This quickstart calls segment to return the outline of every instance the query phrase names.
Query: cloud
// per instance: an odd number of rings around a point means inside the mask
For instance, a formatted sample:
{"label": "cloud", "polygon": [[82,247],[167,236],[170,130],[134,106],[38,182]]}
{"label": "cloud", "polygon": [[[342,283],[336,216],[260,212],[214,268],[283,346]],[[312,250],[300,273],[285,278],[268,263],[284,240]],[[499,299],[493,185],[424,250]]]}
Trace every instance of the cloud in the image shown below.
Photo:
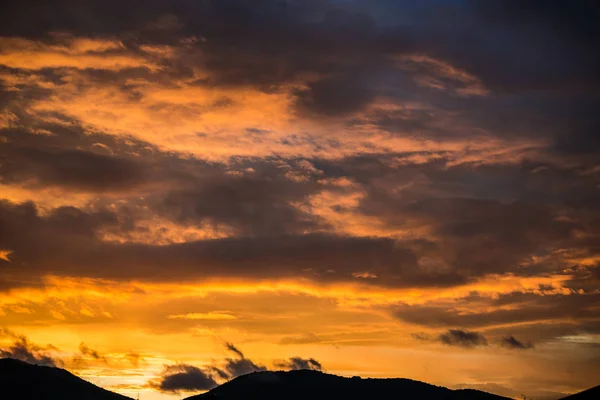
{"label": "cloud", "polygon": [[457,329],[450,329],[445,333],[441,334],[437,339],[442,343],[451,346],[470,348],[477,346],[487,346],[488,344],[486,338],[481,334],[476,332],[468,331]]}
{"label": "cloud", "polygon": [[143,359],[142,355],[139,354],[134,352],[130,352],[125,355],[125,358],[130,362],[132,366],[136,368],[139,367],[140,363],[140,361],[143,361]]}
{"label": "cloud", "polygon": [[531,342],[522,342],[515,338],[514,336],[510,335],[511,336],[503,337],[500,343],[501,346],[510,349],[530,349],[534,347],[533,343]]}
{"label": "cloud", "polygon": [[[476,330],[493,342],[514,350],[551,340],[565,346],[583,346],[563,339],[581,332],[596,335],[600,244],[599,115],[596,108],[600,98],[599,7],[591,1],[568,2],[452,1],[219,0],[85,1],[57,0],[50,6],[37,0],[9,0],[0,17],[0,223],[0,291],[11,298],[14,289],[50,292],[48,280],[107,279],[123,285],[175,284],[218,285],[221,292],[229,284],[328,289],[321,299],[340,289],[367,304],[387,292],[386,311],[401,323],[417,325],[428,332],[451,330],[442,334],[453,345],[465,345]],[[390,337],[358,327],[340,335],[321,323],[315,334],[298,335],[315,329],[310,325],[298,330],[288,319],[277,327],[279,343],[366,343],[365,337]],[[220,309],[175,307],[164,310],[172,325],[211,324],[259,331],[267,324],[239,313],[186,311]],[[8,321],[39,321],[53,313],[55,322],[69,323],[84,317],[50,301],[51,310],[27,304],[3,305],[0,311]],[[216,382],[263,367],[232,346],[223,364],[198,369]],[[82,344],[80,359],[101,360],[102,355]],[[305,359],[283,361],[288,368],[312,365]],[[123,314],[111,311],[115,328]],[[194,373],[182,367],[169,375]],[[344,318],[343,309],[330,318]]]}
{"label": "cloud", "polygon": [[[478,329],[486,327],[500,327],[510,325],[517,326],[525,322],[546,321],[553,320],[558,327],[563,323],[570,325],[574,319],[583,324],[593,321],[595,317],[594,311],[600,300],[600,296],[593,294],[578,293],[566,288],[547,291],[535,286],[533,292],[501,294],[496,298],[474,294],[456,300],[455,308],[450,308],[444,302],[410,306],[406,305],[400,305],[394,308],[393,312],[396,318],[409,323],[430,327],[445,327],[460,326],[472,329]],[[538,334],[541,338],[542,332],[552,338],[552,330],[546,332],[538,326]],[[472,311],[468,314],[461,313],[459,309],[465,307]],[[549,323],[546,328],[552,327]]]}
{"label": "cloud", "polygon": [[410,242],[405,246],[391,238],[352,237],[324,234],[284,235],[272,237],[238,237],[163,245],[106,242],[97,237],[100,231],[126,232],[131,229],[128,220],[110,208],[87,212],[73,207],[60,207],[42,217],[33,203],[16,204],[0,201],[0,229],[10,233],[2,245],[11,249],[13,262],[27,262],[29,273],[52,270],[54,274],[70,276],[90,276],[117,279],[145,278],[160,279],[187,279],[213,276],[280,279],[302,277],[324,282],[358,282],[354,272],[361,271],[366,264],[378,278],[368,280],[370,284],[379,284],[387,286],[430,285],[451,285],[465,280],[451,272],[441,273],[419,270],[417,257]]}
{"label": "cloud", "polygon": [[323,368],[320,362],[312,358],[305,359],[300,357],[291,357],[290,359],[282,361],[275,363],[276,367],[288,370],[311,370],[322,371]]}
{"label": "cloud", "polygon": [[5,358],[13,358],[32,364],[53,367],[60,367],[64,364],[62,361],[54,357],[47,352],[47,348],[55,349],[52,345],[45,348],[36,345],[28,341],[28,339],[24,336],[15,335],[5,330],[5,335],[14,337],[14,342],[9,348],[0,349],[0,357]]}
{"label": "cloud", "polygon": [[[555,150],[570,153],[592,153],[598,150],[598,141],[593,133],[598,117],[593,113],[599,85],[596,71],[600,62],[593,46],[600,34],[594,24],[599,10],[589,2],[548,7],[538,0],[518,8],[503,0],[497,4],[449,3],[443,6],[460,24],[447,25],[437,11],[439,4],[429,0],[419,5],[381,1],[367,5],[362,2],[254,2],[251,6],[240,0],[211,1],[195,4],[182,0],[146,5],[144,12],[131,12],[138,0],[125,9],[112,0],[101,5],[90,3],[74,6],[67,1],[60,1],[52,13],[33,1],[15,2],[2,17],[2,34],[11,44],[8,53],[40,47],[53,55],[53,74],[71,76],[83,57],[105,60],[106,64],[84,71],[90,77],[74,84],[86,89],[99,83],[116,82],[115,88],[137,101],[144,92],[142,81],[170,88],[175,80],[181,86],[211,89],[252,87],[264,93],[287,93],[301,114],[339,116],[363,111],[382,98],[429,104],[438,121],[445,110],[458,117],[455,121],[472,121],[476,132],[504,139],[524,136],[555,141]],[[463,127],[452,132],[450,123],[436,136],[448,140],[462,136]],[[482,34],[465,45],[462,39],[475,30]],[[112,71],[114,60],[119,60],[123,71]],[[491,60],[503,59],[503,69]],[[471,98],[484,93],[489,99]],[[94,19],[94,24],[82,23]],[[547,91],[557,95],[545,96]]]}
{"label": "cloud", "polygon": [[209,372],[203,370],[195,366],[184,364],[166,365],[161,376],[161,377],[150,382],[150,386],[160,391],[167,392],[172,392],[206,390],[212,389],[218,385]]}
{"label": "cloud", "polygon": [[294,344],[307,344],[318,343],[322,342],[322,339],[314,333],[308,333],[304,334],[284,337],[280,340],[280,343],[285,345]]}
{"label": "cloud", "polygon": [[143,172],[140,166],[126,159],[83,151],[68,151],[50,152],[32,149],[13,149],[11,156],[11,164],[4,164],[0,172],[7,182],[16,182],[33,179],[41,185],[54,186],[59,186],[94,192],[99,192],[109,190],[122,190],[143,181]]}
{"label": "cloud", "polygon": [[[150,380],[148,385],[153,388],[160,391],[169,392],[191,391],[198,390],[209,390],[218,385],[218,381],[226,381],[242,375],[258,371],[267,371],[266,367],[257,364],[244,356],[243,352],[231,343],[226,343],[226,349],[235,354],[236,358],[226,358],[222,365],[215,363],[204,368],[200,368],[192,365],[184,364],[166,365],[160,377]],[[321,367],[319,363],[315,361],[316,364],[310,364]]]}
{"label": "cloud", "polygon": [[243,354],[234,344],[230,343],[226,343],[226,348],[230,351],[234,353],[240,358],[242,359],[245,358]]}
{"label": "cloud", "polygon": [[219,321],[228,320],[235,320],[236,318],[235,316],[225,312],[218,312],[214,311],[216,312],[198,313],[176,314],[172,315],[168,315],[167,318],[172,319],[197,320]]}
{"label": "cloud", "polygon": [[[150,281],[209,281],[215,278],[242,281],[294,281],[405,288],[444,288],[472,284],[488,277],[503,279],[565,277],[553,289],[527,288],[527,296],[501,294],[493,301],[480,294],[461,299],[455,310],[440,303],[398,305],[391,313],[403,321],[429,327],[480,329],[556,318],[588,324],[597,301],[593,287],[598,249],[597,99],[598,95],[597,8],[586,3],[558,7],[534,0],[518,8],[506,1],[446,3],[441,14],[437,2],[337,2],[207,1],[137,2],[124,7],[111,0],[100,3],[59,1],[52,11],[34,1],[14,2],[0,18],[0,103],[6,110],[0,118],[0,181],[5,200],[0,205],[0,257],[11,261],[0,273],[2,291],[51,275]],[[225,314],[168,314],[175,319],[220,320]],[[259,367],[239,356],[240,371]],[[24,55],[35,55],[36,63],[23,65]],[[442,16],[450,15],[457,24],[447,24]],[[482,34],[465,42],[473,30]],[[346,189],[331,183],[345,181]],[[334,201],[322,201],[328,192]],[[514,314],[505,305],[520,309]]]}
{"label": "cloud", "polygon": [[208,178],[201,184],[185,189],[171,191],[158,201],[156,207],[159,213],[182,224],[197,224],[204,223],[230,226],[245,235],[273,235],[314,230],[326,225],[319,218],[302,210],[298,205],[306,202],[307,197],[318,190],[318,185],[313,182],[296,182],[288,180],[282,174],[278,176],[245,176],[237,177],[222,175],[213,180]]}
{"label": "cloud", "polygon": [[79,348],[80,353],[84,356],[88,356],[96,360],[100,361],[107,362],[107,361],[106,357],[102,355],[97,351],[92,349],[87,346],[86,346],[84,342],[80,343]]}
{"label": "cloud", "polygon": [[236,347],[231,343],[227,343],[226,348],[237,356],[237,358],[227,358],[223,369],[227,374],[231,378],[233,378],[253,372],[260,371],[265,371],[268,369],[266,367],[255,363],[251,360],[246,358],[242,352]]}
{"label": "cloud", "polygon": [[[0,151],[0,156],[4,161],[0,168],[0,178],[4,184],[23,185],[34,188],[58,187],[68,191],[102,193],[118,192],[134,186],[141,186],[150,179],[148,172],[157,170],[139,156],[148,156],[152,150],[152,145],[129,138],[125,140],[98,133],[92,136],[86,133],[85,128],[70,119],[64,123],[53,123],[40,121],[30,116],[24,116],[21,124],[2,132],[7,141]],[[39,134],[40,130],[48,134]]]}
{"label": "cloud", "polygon": [[318,115],[329,116],[336,116],[349,114],[362,109],[371,101],[375,95],[366,85],[359,76],[352,75],[330,78],[325,78],[308,84],[306,88],[296,92],[296,106],[302,111]]}

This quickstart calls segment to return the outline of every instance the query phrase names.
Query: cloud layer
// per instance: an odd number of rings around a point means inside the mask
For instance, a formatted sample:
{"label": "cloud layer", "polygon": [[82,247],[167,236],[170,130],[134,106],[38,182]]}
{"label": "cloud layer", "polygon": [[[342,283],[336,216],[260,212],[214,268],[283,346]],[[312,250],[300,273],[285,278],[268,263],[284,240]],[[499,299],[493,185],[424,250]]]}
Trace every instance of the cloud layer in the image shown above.
{"label": "cloud layer", "polygon": [[[169,364],[156,388],[167,391],[208,388],[221,380],[268,367],[255,360],[259,343],[283,369],[322,369],[318,361],[296,357],[306,345],[334,371],[393,376],[397,360],[360,365],[355,360],[383,354],[364,347],[403,349],[417,347],[428,354],[414,364],[415,378],[445,380],[426,365],[457,365],[460,352],[476,355],[488,366],[476,378],[455,367],[453,382],[476,380],[516,389],[534,381],[547,392],[582,389],[598,381],[598,361],[600,257],[600,123],[596,104],[600,103],[599,8],[593,1],[483,1],[325,0],[89,1],[60,0],[51,7],[35,0],[9,1],[0,18],[0,324],[43,343],[58,340],[85,374],[127,365],[153,375]],[[52,365],[47,351],[15,337],[2,344],[3,354]],[[208,369],[211,339],[242,341],[250,358],[231,345],[225,362]],[[201,342],[186,359],[174,350],[142,345],[178,333],[175,348],[196,337]],[[87,324],[99,324],[117,338],[130,337],[127,347],[105,342]],[[527,381],[503,378],[538,362],[541,370]],[[543,354],[559,366],[572,365],[567,373],[540,361]],[[335,358],[327,346],[343,349]],[[495,357],[509,357],[510,363],[499,363]]]}

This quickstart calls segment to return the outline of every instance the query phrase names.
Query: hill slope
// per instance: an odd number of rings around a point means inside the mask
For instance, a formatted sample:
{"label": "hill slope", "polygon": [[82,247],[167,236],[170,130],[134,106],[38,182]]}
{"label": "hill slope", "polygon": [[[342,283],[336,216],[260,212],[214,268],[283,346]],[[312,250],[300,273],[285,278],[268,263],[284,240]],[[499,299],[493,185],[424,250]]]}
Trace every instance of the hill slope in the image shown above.
{"label": "hill slope", "polygon": [[595,400],[600,399],[600,386],[596,386],[587,390],[566,397],[560,400]]}
{"label": "hill slope", "polygon": [[11,399],[44,400],[132,400],[129,398],[103,389],[74,375],[63,369],[29,364],[24,362],[9,358],[0,359],[0,383],[3,393],[12,393]]}
{"label": "hill slope", "polygon": [[298,400],[303,399],[320,400],[341,399],[348,400],[381,399],[407,399],[424,398],[451,400],[463,399],[468,400],[499,400],[507,398],[475,390],[453,390],[407,379],[373,379],[347,378],[314,371],[302,370],[300,371],[257,372],[239,377],[216,388],[204,394],[190,397],[185,400],[250,400],[254,399],[267,400]]}

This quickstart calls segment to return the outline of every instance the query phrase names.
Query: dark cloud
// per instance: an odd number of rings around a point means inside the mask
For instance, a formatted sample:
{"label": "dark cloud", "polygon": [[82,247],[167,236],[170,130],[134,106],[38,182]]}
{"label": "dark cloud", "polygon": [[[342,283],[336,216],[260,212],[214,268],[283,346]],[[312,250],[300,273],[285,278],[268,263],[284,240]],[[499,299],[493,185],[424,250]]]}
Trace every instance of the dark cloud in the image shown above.
{"label": "dark cloud", "polygon": [[0,358],[13,358],[32,364],[53,367],[59,367],[63,365],[62,361],[54,357],[47,352],[48,348],[53,348],[53,346],[48,346],[45,348],[38,346],[28,341],[28,339],[24,336],[15,335],[7,331],[3,331],[4,334],[14,338],[13,344],[7,348],[0,349]]}
{"label": "dark cloud", "polygon": [[[156,279],[205,276],[211,265],[224,276],[289,278],[300,276],[319,281],[354,281],[387,286],[453,286],[494,272],[527,275],[562,271],[561,259],[531,265],[531,255],[550,254],[553,248],[561,247],[594,253],[594,221],[598,199],[594,178],[582,170],[561,171],[551,166],[537,164],[513,166],[447,167],[440,162],[392,167],[389,157],[354,157],[337,161],[312,160],[310,168],[301,167],[304,160],[240,160],[228,166],[181,158],[153,149],[143,152],[144,167],[154,184],[164,182],[171,190],[148,193],[144,200],[121,201],[118,207],[100,202],[90,208],[63,207],[41,215],[33,203],[17,205],[5,202],[0,206],[1,246],[12,251],[11,259],[38,274],[47,271],[66,275],[81,274],[117,278],[143,277],[151,269]],[[333,189],[318,181],[321,175],[354,179],[367,194],[361,201],[357,211],[379,219],[391,228],[426,227],[437,239],[400,241],[389,238],[366,238],[300,233],[330,229],[319,218],[295,206],[322,189]],[[126,238],[136,232],[136,221],[160,215],[184,226],[226,226],[242,237],[161,246],[127,243],[106,243],[98,235],[109,231]],[[41,142],[22,142],[28,146],[70,147],[68,136],[76,143],[86,136],[71,128]],[[144,149],[143,143],[121,144],[109,141],[109,136],[98,135],[97,139],[111,146],[119,159],[131,151]],[[4,282],[14,281],[15,271],[4,271]],[[249,167],[253,170],[240,175],[227,173],[227,168],[243,171]],[[288,172],[301,173],[301,179],[290,179]],[[423,259],[437,261],[424,267]],[[81,244],[75,248],[66,244],[70,241]],[[369,273],[369,280],[354,276]],[[401,194],[392,188],[406,186]],[[528,268],[520,268],[523,262],[530,263]],[[127,263],[131,268],[118,268]],[[15,133],[10,140],[20,137]],[[584,237],[577,232],[588,232]]]}
{"label": "dark cloud", "polygon": [[[119,72],[98,70],[85,71],[91,79],[115,82],[134,97],[143,95],[130,82],[132,74],[168,86],[179,77],[192,78],[195,67],[202,66],[209,74],[195,84],[208,86],[256,86],[268,92],[283,90],[282,85],[301,82],[303,88],[292,91],[299,112],[312,118],[316,115],[339,116],[363,109],[379,96],[428,103],[434,107],[429,112],[413,121],[403,121],[395,111],[375,118],[378,125],[396,134],[405,127],[421,135],[439,138],[462,137],[464,129],[433,126],[430,115],[449,110],[462,121],[477,121],[476,127],[500,138],[517,137],[552,138],[556,151],[570,153],[596,153],[599,145],[595,128],[599,123],[594,106],[598,101],[600,57],[594,47],[600,34],[596,24],[600,11],[593,1],[547,3],[535,0],[516,5],[509,1],[440,2],[433,0],[412,4],[405,1],[268,1],[218,0],[191,2],[185,0],[140,2],[136,0],[123,7],[115,1],[75,3],[68,0],[59,1],[51,9],[36,0],[10,2],[0,21],[2,36],[26,36],[56,43],[62,40],[55,32],[67,32],[75,36],[120,39],[127,54],[142,54],[141,45],[170,44],[178,48],[174,59],[152,59],[162,66],[160,74],[140,67]],[[430,62],[398,66],[398,56],[415,53],[440,60],[461,70],[453,74]],[[461,90],[472,83],[463,71],[491,91],[485,98],[459,99]],[[410,81],[424,77],[444,89],[421,88]],[[44,72],[48,80],[58,72]]]}
{"label": "dark cloud", "polygon": [[[218,385],[218,381],[226,381],[236,377],[257,371],[267,371],[266,367],[257,364],[244,356],[243,352],[231,343],[226,343],[226,349],[235,354],[236,358],[226,358],[221,366],[216,364],[201,368],[185,364],[176,364],[165,367],[160,377],[150,381],[149,386],[165,392],[173,392],[203,390],[209,390]],[[317,362],[315,365],[321,366]]]}
{"label": "dark cloud", "polygon": [[[549,89],[577,89],[582,90],[597,89],[597,76],[592,76],[599,59],[593,48],[594,41],[600,34],[595,21],[600,14],[600,8],[592,1],[571,2],[565,1],[545,2],[541,0],[524,1],[516,4],[510,1],[498,1],[440,2],[428,1],[415,6],[402,1],[398,2],[384,0],[375,2],[376,22],[392,24],[404,12],[403,18],[410,20],[406,30],[413,46],[420,48],[422,52],[448,60],[482,78],[484,83],[498,90]],[[502,60],[506,63],[501,68],[492,60]],[[481,33],[476,38],[469,35],[474,29]],[[455,23],[447,22],[450,15]]]}
{"label": "dark cloud", "polygon": [[176,185],[196,179],[200,176],[209,176],[220,169],[224,177],[224,166],[215,167],[204,161],[181,158],[171,153],[160,150],[150,143],[128,136],[121,137],[98,132],[92,135],[76,121],[70,120],[60,113],[47,116],[56,119],[66,119],[64,124],[39,121],[26,116],[16,125],[1,131],[6,140],[0,148],[0,182],[7,184],[14,184],[35,188],[58,187],[68,190],[101,194],[123,193],[134,188],[144,193],[149,192],[149,186],[164,184]]}
{"label": "dark cloud", "polygon": [[150,386],[158,390],[166,392],[195,391],[198,390],[209,390],[217,386],[217,383],[209,373],[195,366],[184,364],[177,364],[175,365],[165,366],[161,377],[156,380],[150,382]]}
{"label": "dark cloud", "polygon": [[513,336],[511,336],[513,335],[502,338],[502,339],[500,343],[501,346],[510,349],[530,349],[534,347],[533,343],[529,342],[522,342],[517,339]]}
{"label": "dark cloud", "polygon": [[245,358],[244,355],[234,344],[230,343],[226,343],[226,348],[230,351],[234,353],[240,358]]}
{"label": "dark cloud", "polygon": [[[597,153],[599,143],[594,132],[599,123],[597,115],[590,112],[600,93],[600,81],[596,72],[600,67],[600,57],[594,47],[600,35],[596,22],[600,15],[598,4],[592,1],[571,2],[563,1],[548,2],[533,0],[515,4],[509,1],[472,1],[465,7],[454,7],[453,16],[461,22],[449,27],[434,16],[423,30],[427,33],[422,43],[424,51],[441,58],[478,76],[486,86],[503,96],[492,98],[490,104],[469,105],[469,114],[485,115],[483,124],[498,133],[508,132],[500,129],[508,124],[515,131],[520,131],[518,123],[528,130],[527,136],[551,138],[555,141],[555,149],[562,153]],[[475,38],[468,33],[475,30],[482,33]],[[501,69],[493,60],[503,60]]]}
{"label": "dark cloud", "polygon": [[250,373],[258,371],[265,371],[268,369],[264,366],[258,365],[251,360],[245,357],[243,353],[236,347],[230,343],[226,344],[227,349],[235,354],[237,358],[227,358],[225,364],[221,370],[220,375],[224,375],[223,371],[230,377],[228,378],[233,378]]}
{"label": "dark cloud", "polygon": [[35,188],[59,187],[64,190],[123,196],[130,211],[146,209],[155,216],[165,217],[183,226],[209,225],[217,229],[232,229],[239,235],[280,235],[328,228],[321,218],[299,208],[300,203],[309,209],[308,197],[322,189],[317,180],[319,171],[309,169],[307,160],[242,160],[228,164],[207,162],[162,151],[145,142],[127,137],[120,140],[110,135],[96,133],[92,140],[81,126],[74,123],[67,128],[44,123],[39,129],[48,130],[52,135],[37,135],[22,127],[4,131],[9,142],[0,148],[0,182]]}
{"label": "dark cloud", "polygon": [[[120,38],[125,48],[118,51],[140,52],[140,46],[147,43],[176,45],[180,48],[178,61],[162,60],[166,73],[182,76],[192,76],[194,67],[201,65],[210,72],[209,77],[197,83],[210,86],[254,85],[266,91],[278,90],[279,85],[293,82],[306,75],[317,76],[299,95],[300,108],[327,115],[344,113],[365,105],[373,96],[366,87],[368,81],[378,79],[378,65],[389,64],[384,56],[406,48],[406,39],[377,29],[369,13],[351,4],[332,4],[322,1],[260,1],[249,3],[242,0],[223,0],[192,3],[184,0],[168,2],[133,3],[123,8],[116,2],[73,4],[67,0],[59,2],[52,10],[33,0],[26,5],[20,2],[8,6],[0,34],[32,37],[52,41],[58,40],[51,32],[66,32],[78,36],[91,37]],[[27,20],[32,24],[27,29],[21,24],[14,24],[16,20]],[[181,46],[181,40],[195,38],[192,44]],[[132,11],[137,7],[143,8],[144,12]]]}
{"label": "dark cloud", "polygon": [[235,377],[247,374],[258,371],[265,371],[268,369],[264,366],[258,365],[252,361],[245,358],[239,359],[228,359],[225,366],[225,370],[229,375],[231,377]]}
{"label": "dark cloud", "polygon": [[106,362],[106,358],[97,351],[88,347],[82,341],[79,346],[79,350],[82,355],[91,357],[93,359]]}
{"label": "dark cloud", "polygon": [[[600,300],[596,294],[581,294],[573,293],[566,295],[549,292],[547,294],[517,293],[500,295],[495,299],[491,299],[475,294],[471,296],[457,300],[456,308],[428,304],[417,306],[402,305],[394,309],[394,315],[403,321],[419,325],[433,327],[443,327],[460,326],[475,329],[485,327],[501,326],[511,324],[533,323],[540,321],[554,320],[561,332],[564,328],[560,326],[562,320],[569,325],[566,331],[575,332],[587,323],[595,320],[595,308]],[[547,339],[557,335],[551,331],[546,333],[543,328],[536,326],[539,332],[539,336],[545,335]],[[459,311],[460,307],[471,308],[472,312],[466,314]],[[484,306],[485,310],[478,312],[473,308]]]}
{"label": "dark cloud", "polygon": [[469,348],[477,346],[487,346],[487,340],[482,334],[475,332],[456,329],[450,329],[445,333],[440,335],[438,339],[442,343],[447,345],[452,346],[464,347]]}
{"label": "dark cloud", "polygon": [[299,90],[296,94],[298,106],[301,110],[319,115],[332,116],[348,114],[359,110],[369,103],[375,95],[360,78],[360,76],[342,76],[331,78],[325,78],[308,84],[306,89]]}
{"label": "dark cloud", "polygon": [[300,357],[291,357],[290,359],[276,363],[276,367],[288,370],[313,370],[322,371],[323,368],[320,362],[312,358],[305,359]]}
{"label": "dark cloud", "polygon": [[[417,257],[411,247],[424,245],[419,243],[402,243],[390,238],[363,238],[320,234],[288,235],[272,237],[218,239],[159,246],[147,244],[105,242],[98,238],[98,231],[118,232],[130,229],[129,223],[112,210],[85,211],[71,207],[63,207],[41,217],[33,203],[18,204],[0,203],[0,242],[3,248],[11,249],[11,262],[26,266],[20,272],[29,274],[50,273],[72,276],[90,276],[121,279],[137,278],[142,279],[183,279],[216,276],[233,276],[259,279],[264,278],[278,279],[302,276],[313,280],[326,282],[345,281],[359,281],[355,274],[369,272],[375,276],[364,282],[389,286],[408,286],[412,285],[443,286],[464,282],[464,278],[449,272],[439,272],[420,269]],[[4,273],[18,273],[12,269]]]}
{"label": "dark cloud", "polygon": [[305,202],[309,194],[316,192],[318,186],[314,182],[300,183],[291,181],[282,176],[272,178],[265,176],[230,177],[223,175],[213,180],[209,179],[187,189],[170,191],[164,198],[159,199],[156,206],[157,212],[183,224],[194,224],[207,223],[217,225],[222,224],[239,229],[240,234],[274,235],[318,229],[324,223],[314,216],[301,210],[292,203]]}
{"label": "dark cloud", "polygon": [[[467,165],[446,167],[444,162],[434,161],[418,165],[410,164],[398,166],[388,158],[376,156],[342,160],[329,165],[318,164],[325,171],[354,178],[367,193],[357,208],[364,214],[377,219],[393,229],[413,229],[420,227],[431,232],[431,244],[425,252],[458,275],[474,277],[492,273],[536,274],[540,272],[560,272],[562,262],[554,251],[555,247],[576,248],[582,251],[595,251],[588,241],[578,237],[577,232],[584,231],[595,237],[598,230],[587,222],[597,219],[596,178],[577,170],[566,170],[542,164],[524,163],[518,165],[476,166]],[[531,263],[533,254],[547,256],[545,263]],[[531,268],[521,268],[526,262]]]}
{"label": "dark cloud", "polygon": [[0,169],[0,175],[5,183],[15,183],[32,179],[45,186],[61,186],[95,192],[107,190],[121,190],[128,189],[144,180],[143,171],[140,165],[128,160],[112,156],[75,150],[69,151],[48,152],[34,149],[16,149],[12,148],[9,163],[3,163]]}
{"label": "dark cloud", "polygon": [[[139,56],[159,67],[138,66],[119,69],[57,67],[29,70],[0,66],[0,104],[12,121],[0,131],[0,183],[26,189],[59,189],[66,200],[73,193],[93,194],[94,200],[85,205],[42,210],[37,204],[0,201],[0,250],[11,250],[9,268],[0,269],[0,289],[5,290],[49,275],[146,280],[199,280],[225,276],[246,279],[306,279],[320,283],[349,282],[391,287],[446,287],[470,283],[488,275],[567,276],[566,293],[540,287],[541,296],[529,294],[500,295],[494,301],[473,296],[456,301],[470,313],[436,305],[398,306],[393,315],[406,322],[433,327],[494,328],[557,318],[562,322],[535,327],[543,340],[585,328],[593,332],[599,269],[582,262],[599,254],[600,196],[598,189],[599,103],[598,5],[592,1],[455,1],[262,1],[222,0],[195,2],[184,0],[114,2],[60,0],[50,6],[41,0],[9,1],[0,16],[0,36],[39,39],[37,46],[68,46],[73,37],[121,41],[121,48],[104,51],[90,50],[87,54]],[[252,89],[289,94],[294,118],[323,122],[322,118],[340,118],[350,133],[371,139],[373,126],[382,138],[425,140],[446,149],[372,153],[369,145],[351,150],[353,157],[320,159],[266,158],[234,158],[222,163],[174,153],[130,136],[101,133],[70,117],[34,107],[36,100],[54,101],[56,94],[108,87],[136,103],[143,99],[146,84],[168,89],[203,88]],[[310,200],[326,189],[341,196],[349,193],[326,182],[332,177],[351,180],[359,205],[331,207],[340,219],[368,216],[392,232],[410,232],[411,240],[392,237],[357,237],[338,232],[316,213]],[[211,229],[230,237],[160,245],[136,242],[136,236],[148,233],[143,223],[165,218],[181,229]],[[199,372],[223,378],[263,368],[232,348],[235,355],[226,366]],[[143,45],[172,45],[170,57],[145,51]],[[246,133],[267,136],[273,127],[251,125]],[[491,154],[478,150],[478,144],[492,141],[502,147]],[[344,146],[345,130],[330,140],[334,147]],[[315,337],[289,337],[281,342],[315,342]],[[232,99],[216,98],[214,107],[230,107]],[[160,226],[160,239],[170,243],[168,228]],[[517,348],[529,345],[501,332]],[[506,149],[514,143],[533,143],[522,150]],[[461,335],[447,332],[447,340],[461,343]],[[510,327],[519,338],[527,328]],[[124,241],[105,241],[112,235]]]}

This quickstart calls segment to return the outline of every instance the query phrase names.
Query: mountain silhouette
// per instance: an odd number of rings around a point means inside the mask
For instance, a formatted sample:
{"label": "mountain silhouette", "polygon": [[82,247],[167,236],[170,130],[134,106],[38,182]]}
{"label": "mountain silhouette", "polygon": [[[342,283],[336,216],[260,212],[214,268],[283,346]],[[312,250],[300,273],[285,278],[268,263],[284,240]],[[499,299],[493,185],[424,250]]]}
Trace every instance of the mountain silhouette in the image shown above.
{"label": "mountain silhouette", "polygon": [[[417,381],[399,378],[379,379],[354,377],[348,378],[311,370],[298,370],[294,371],[269,371],[255,372],[238,377],[217,387],[206,393],[189,397],[184,400],[307,400],[327,400],[341,398],[348,400],[381,399],[389,398],[400,399],[429,398],[441,400],[507,400],[508,398],[477,390],[467,389],[454,390]],[[0,359],[0,386],[3,394],[12,393],[12,398],[35,400],[133,400],[128,397],[106,390],[82,379],[61,368],[34,365],[11,358]],[[560,400],[593,400],[600,399],[600,386],[566,397]]]}
{"label": "mountain silhouette", "polygon": [[596,400],[600,399],[600,385],[595,387],[594,387],[584,391],[566,397],[560,400]]}
{"label": "mountain silhouette", "polygon": [[[41,400],[132,400],[128,397],[120,395],[101,388],[74,375],[63,369],[29,364],[25,362],[10,358],[2,358],[0,362],[0,383],[3,393],[12,393],[11,399]],[[0,398],[4,398],[1,394]]]}
{"label": "mountain silhouette", "polygon": [[393,398],[398,399],[408,399],[421,398],[445,400],[501,400],[507,398],[475,390],[453,390],[408,379],[363,379],[359,377],[347,378],[310,370],[278,371],[255,372],[247,375],[241,376],[214,389],[204,394],[189,397],[185,400],[246,400],[250,399],[271,400],[304,400],[308,399],[315,400],[335,399],[356,400]]}

